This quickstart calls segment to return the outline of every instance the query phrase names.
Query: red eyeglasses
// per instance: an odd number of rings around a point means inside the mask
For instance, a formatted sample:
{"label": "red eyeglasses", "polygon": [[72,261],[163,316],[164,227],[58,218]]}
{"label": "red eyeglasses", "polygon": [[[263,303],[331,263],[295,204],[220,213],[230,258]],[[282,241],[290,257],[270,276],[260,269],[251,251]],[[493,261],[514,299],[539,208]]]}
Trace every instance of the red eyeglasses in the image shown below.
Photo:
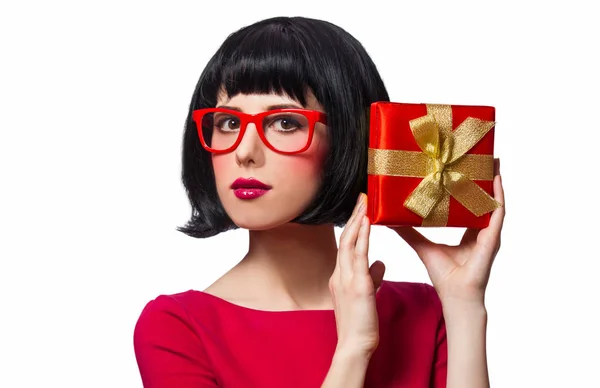
{"label": "red eyeglasses", "polygon": [[233,151],[240,144],[249,123],[254,124],[263,143],[273,151],[283,154],[296,154],[306,151],[310,146],[314,132],[314,128],[317,122],[327,124],[326,115],[318,111],[303,109],[279,109],[253,114],[248,114],[233,110],[220,108],[207,108],[192,111],[192,117],[197,126],[200,142],[207,151],[214,153],[227,153]]}

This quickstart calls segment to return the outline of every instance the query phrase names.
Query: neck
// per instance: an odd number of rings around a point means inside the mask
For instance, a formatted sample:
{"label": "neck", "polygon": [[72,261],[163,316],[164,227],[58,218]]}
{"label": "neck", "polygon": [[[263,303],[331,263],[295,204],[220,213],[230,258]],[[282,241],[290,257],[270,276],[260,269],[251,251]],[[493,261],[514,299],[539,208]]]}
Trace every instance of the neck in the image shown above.
{"label": "neck", "polygon": [[250,231],[249,240],[249,250],[247,254],[238,266],[245,279],[250,279],[252,294],[288,309],[333,309],[333,304],[329,289],[329,280],[335,268],[337,253],[337,244],[333,225],[304,225],[289,223],[277,228],[260,231]]}

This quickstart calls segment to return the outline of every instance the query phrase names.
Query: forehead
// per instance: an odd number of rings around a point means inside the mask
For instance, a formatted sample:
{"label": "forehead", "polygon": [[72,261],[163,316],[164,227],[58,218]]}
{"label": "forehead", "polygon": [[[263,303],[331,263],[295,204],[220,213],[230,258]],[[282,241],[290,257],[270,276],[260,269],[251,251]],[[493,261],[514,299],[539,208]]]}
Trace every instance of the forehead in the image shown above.
{"label": "forehead", "polygon": [[312,92],[308,91],[306,95],[306,106],[304,106],[297,100],[285,94],[280,95],[275,93],[263,94],[259,93],[247,94],[240,93],[229,98],[228,98],[226,93],[223,92],[219,93],[217,100],[217,106],[225,105],[238,108],[246,112],[267,110],[269,106],[280,105],[287,105],[315,110],[324,111],[321,105],[314,96]]}

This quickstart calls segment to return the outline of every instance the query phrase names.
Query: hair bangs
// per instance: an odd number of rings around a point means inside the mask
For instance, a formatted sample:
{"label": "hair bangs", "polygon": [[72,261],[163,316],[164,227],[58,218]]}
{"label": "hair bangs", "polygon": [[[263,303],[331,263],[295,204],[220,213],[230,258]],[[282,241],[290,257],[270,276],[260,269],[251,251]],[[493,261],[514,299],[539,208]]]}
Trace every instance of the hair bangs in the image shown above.
{"label": "hair bangs", "polygon": [[285,94],[298,101],[303,105],[306,105],[306,93],[310,86],[310,81],[306,75],[308,74],[306,54],[298,40],[293,37],[289,30],[284,29],[278,30],[271,28],[260,28],[255,31],[246,35],[231,52],[230,56],[224,61],[221,76],[221,86],[230,98],[240,93],[245,94],[262,94],[275,93],[281,95]]}

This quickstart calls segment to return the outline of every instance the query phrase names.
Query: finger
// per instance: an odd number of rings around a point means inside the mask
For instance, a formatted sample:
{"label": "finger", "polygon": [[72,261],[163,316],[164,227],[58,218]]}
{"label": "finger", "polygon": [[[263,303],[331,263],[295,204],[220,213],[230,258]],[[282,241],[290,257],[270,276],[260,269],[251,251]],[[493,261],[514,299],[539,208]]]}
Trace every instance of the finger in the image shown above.
{"label": "finger", "polygon": [[365,275],[369,272],[368,255],[369,243],[370,227],[370,223],[368,219],[364,214],[364,208],[361,212],[361,226],[358,235],[356,245],[354,251],[355,252],[354,259],[354,268],[355,274]]}
{"label": "finger", "polygon": [[495,198],[502,206],[500,209],[495,209],[490,218],[489,226],[482,230],[481,229],[469,228],[466,230],[461,241],[461,245],[466,244],[470,244],[474,242],[479,243],[488,250],[495,250],[499,242],[499,233],[502,226],[504,215],[504,195],[501,183],[500,168],[500,159],[494,159],[494,174],[493,189]]}
{"label": "finger", "polygon": [[477,242],[477,237],[481,229],[477,228],[467,228],[464,233],[460,243],[460,245],[471,245]]}
{"label": "finger", "polygon": [[358,235],[361,225],[361,214],[364,210],[364,202],[361,202],[361,206],[357,209],[357,213],[353,216],[345,228],[340,239],[340,245],[337,257],[339,261],[338,263],[341,271],[340,276],[349,276],[353,269],[353,257]]}
{"label": "finger", "polygon": [[502,183],[502,178],[500,172],[500,158],[496,159],[495,158],[494,185],[494,196],[497,201],[502,204],[502,207],[505,207],[505,201],[503,188]]}
{"label": "finger", "polygon": [[501,175],[497,174],[494,178],[493,186],[494,190],[494,197],[502,206],[494,210],[491,216],[489,226],[490,228],[499,234],[499,233],[502,228],[505,215],[505,201]]}
{"label": "finger", "polygon": [[[348,225],[351,224],[355,218],[357,212],[361,205],[362,198],[363,194],[361,192],[358,197],[357,201],[349,219],[346,223],[346,226],[350,226]],[[340,238],[340,239],[345,235],[347,228],[345,227]]]}
{"label": "finger", "polygon": [[357,255],[367,257],[368,255],[369,241],[370,227],[370,223],[366,215],[367,200],[367,196],[361,194],[363,203],[363,206],[359,207],[359,210],[356,215],[356,222],[360,222],[360,228],[358,234],[356,243],[354,249],[355,256]]}
{"label": "finger", "polygon": [[359,209],[361,205],[361,203],[363,199],[364,194],[363,193],[359,193],[356,203],[351,216],[355,216]]}
{"label": "finger", "polygon": [[[361,193],[362,194],[359,194],[358,200],[354,208],[350,218],[347,223],[346,226],[348,226],[353,223],[356,222],[357,216],[358,213],[363,205],[363,201],[365,196]],[[343,233],[342,231],[342,236],[344,236],[344,234],[347,234],[347,230],[351,230],[350,229],[345,227]]]}
{"label": "finger", "polygon": [[392,229],[412,247],[416,252],[418,254],[422,253],[426,249],[432,245],[433,243],[412,227],[407,226],[405,227],[392,227]]}
{"label": "finger", "polygon": [[374,286],[377,293],[382,284],[386,268],[384,263],[378,260],[373,263],[369,269],[369,272],[373,281]]}
{"label": "finger", "polygon": [[[360,193],[358,197],[357,202],[350,217],[346,223],[342,232],[340,236],[340,249],[342,241],[346,241],[348,232],[351,228],[351,226],[353,223],[355,219],[356,214],[361,205],[362,193]],[[339,266],[339,260],[336,264]],[[338,256],[338,261],[339,259],[339,254]]]}
{"label": "finger", "polygon": [[[503,225],[505,215],[504,200],[504,194],[500,175],[496,175],[494,179],[494,197],[502,206],[494,210],[491,215],[489,225],[477,236],[477,244],[486,254],[482,257],[487,257],[491,260],[493,260],[500,246],[501,232]],[[487,262],[485,265],[489,265]]]}

